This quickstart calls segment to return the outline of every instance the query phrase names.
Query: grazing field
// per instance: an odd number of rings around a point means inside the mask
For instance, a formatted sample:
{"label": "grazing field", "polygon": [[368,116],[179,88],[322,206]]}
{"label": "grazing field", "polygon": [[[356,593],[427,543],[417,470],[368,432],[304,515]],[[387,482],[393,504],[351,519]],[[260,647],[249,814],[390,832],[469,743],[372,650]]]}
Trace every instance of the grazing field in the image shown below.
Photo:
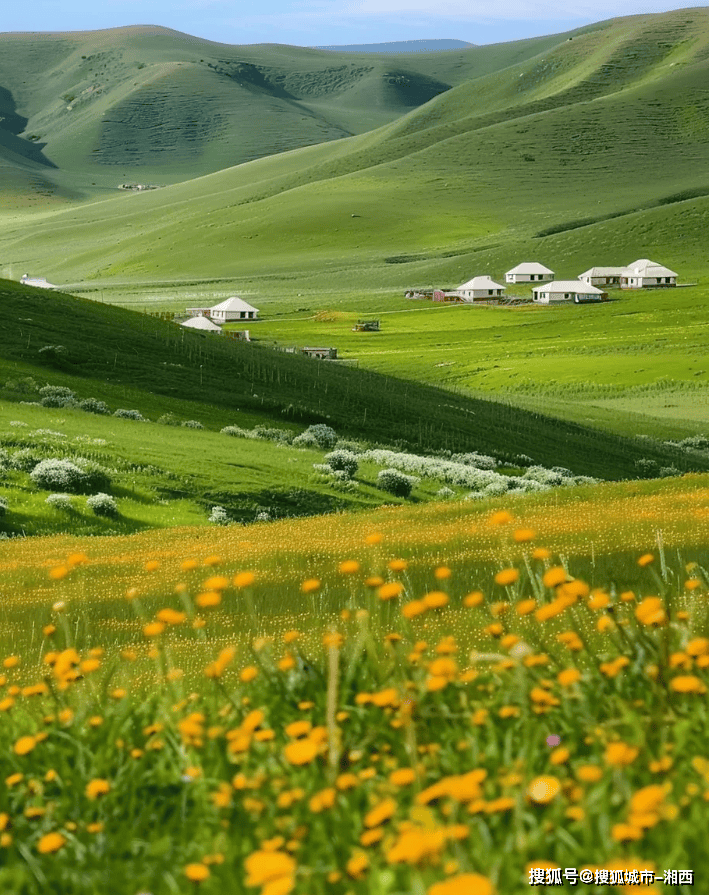
{"label": "grazing field", "polygon": [[183,893],[192,881],[201,891],[453,895],[527,892],[533,869],[570,867],[603,881],[605,871],[670,871],[702,868],[709,779],[704,702],[709,661],[706,602],[709,480],[704,477],[597,487],[591,492],[510,500],[506,509],[442,505],[216,531],[185,529],[107,539],[30,539],[0,545],[8,591],[0,613],[3,672],[0,696],[5,785],[0,794],[0,884],[17,895],[53,891]]}

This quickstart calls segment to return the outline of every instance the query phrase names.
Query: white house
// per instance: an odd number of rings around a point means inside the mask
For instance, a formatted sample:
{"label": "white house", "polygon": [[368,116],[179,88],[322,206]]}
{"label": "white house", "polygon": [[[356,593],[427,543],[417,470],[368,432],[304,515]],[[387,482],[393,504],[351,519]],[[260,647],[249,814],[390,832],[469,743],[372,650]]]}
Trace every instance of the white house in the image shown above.
{"label": "white house", "polygon": [[505,273],[505,278],[507,283],[535,282],[544,282],[553,280],[554,276],[554,272],[542,265],[536,262],[523,262]]}
{"label": "white house", "polygon": [[578,276],[578,279],[590,285],[598,286],[609,285],[620,285],[622,275],[624,268],[620,267],[592,267]]}
{"label": "white house", "polygon": [[477,299],[484,299],[501,296],[505,290],[504,286],[493,281],[490,276],[477,276],[458,287],[455,293],[468,302]]}
{"label": "white house", "polygon": [[209,312],[209,316],[215,323],[223,323],[238,320],[254,320],[258,318],[258,309],[252,306],[239,297],[234,296],[217,305],[212,307]]}
{"label": "white house", "polygon": [[621,288],[666,287],[676,286],[677,273],[648,259],[639,259],[622,270],[620,284]]}
{"label": "white house", "polygon": [[190,318],[182,323],[181,325],[187,328],[205,332],[209,332],[221,334],[223,333],[221,327],[215,324],[205,316],[195,316]]}
{"label": "white house", "polygon": [[37,288],[50,289],[58,289],[59,287],[48,282],[46,278],[32,277],[25,273],[21,278],[20,282],[25,285]]}
{"label": "white house", "polygon": [[532,291],[535,302],[545,304],[560,302],[573,302],[578,304],[588,302],[601,301],[606,294],[601,290],[578,279],[567,281],[554,281],[534,287]]}

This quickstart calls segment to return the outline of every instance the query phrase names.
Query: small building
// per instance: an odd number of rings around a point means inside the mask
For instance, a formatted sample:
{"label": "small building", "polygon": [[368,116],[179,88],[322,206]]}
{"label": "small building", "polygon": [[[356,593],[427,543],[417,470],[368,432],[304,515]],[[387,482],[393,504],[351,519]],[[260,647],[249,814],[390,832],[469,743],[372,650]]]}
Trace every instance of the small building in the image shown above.
{"label": "small building", "polygon": [[456,294],[466,301],[494,298],[502,296],[506,287],[492,280],[490,276],[485,275],[475,277],[458,287]]}
{"label": "small building", "polygon": [[534,301],[541,304],[546,304],[562,302],[572,302],[577,304],[600,301],[607,297],[607,293],[578,279],[567,281],[554,281],[534,287],[532,291]]}
{"label": "small building", "polygon": [[648,259],[639,259],[621,271],[620,287],[628,289],[639,288],[657,288],[672,287],[677,285],[677,273]]}
{"label": "small building", "polygon": [[300,352],[309,357],[322,360],[326,359],[331,360],[337,359],[337,348],[303,347]]}
{"label": "small building", "polygon": [[222,334],[222,330],[221,327],[212,322],[207,316],[196,316],[195,317],[191,317],[182,323],[180,325],[186,328],[203,332]]}
{"label": "small building", "polygon": [[546,282],[554,280],[554,272],[543,265],[536,262],[523,262],[505,273],[506,283]]}
{"label": "small building", "polygon": [[600,286],[619,286],[624,268],[622,267],[592,267],[578,276],[578,278],[589,285]]}
{"label": "small building", "polygon": [[380,321],[378,320],[364,321],[360,320],[353,326],[352,331],[355,332],[380,332]]}
{"label": "small building", "polygon": [[37,288],[50,289],[58,289],[59,287],[48,282],[46,278],[32,277],[25,273],[21,278],[20,282],[25,285]]}
{"label": "small building", "polygon": [[191,317],[202,317],[200,316],[208,317],[210,316],[211,308],[209,307],[195,307],[191,308],[187,308],[186,313]]}
{"label": "small building", "polygon": [[223,323],[238,320],[257,320],[259,311],[255,308],[237,296],[232,296],[209,310],[209,316],[215,323]]}

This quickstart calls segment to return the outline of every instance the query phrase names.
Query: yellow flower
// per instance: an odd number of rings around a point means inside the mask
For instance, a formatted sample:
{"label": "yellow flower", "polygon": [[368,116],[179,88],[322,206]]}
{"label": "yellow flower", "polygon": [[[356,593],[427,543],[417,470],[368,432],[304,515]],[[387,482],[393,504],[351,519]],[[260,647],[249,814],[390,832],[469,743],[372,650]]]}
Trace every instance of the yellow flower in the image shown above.
{"label": "yellow flower", "polygon": [[388,564],[388,568],[393,571],[403,571],[407,568],[408,564],[406,560],[402,559],[392,559]]}
{"label": "yellow flower", "polygon": [[248,876],[246,882],[246,886],[262,886],[285,877],[293,877],[296,869],[296,863],[292,856],[277,850],[260,850],[254,852],[245,859],[245,865]]}
{"label": "yellow flower", "polygon": [[368,828],[378,827],[393,816],[397,807],[396,801],[392,798],[385,798],[366,814],[364,818],[364,826]]}
{"label": "yellow flower", "polygon": [[502,525],[507,524],[513,521],[513,517],[507,510],[496,511],[496,512],[492,514],[489,520],[490,524],[495,525]]}
{"label": "yellow flower", "polygon": [[545,805],[552,801],[560,791],[560,781],[555,776],[546,775],[535,778],[529,785],[527,789],[527,794],[531,800],[537,804]]}
{"label": "yellow flower", "polygon": [[186,866],[184,870],[185,875],[191,882],[201,882],[209,878],[211,874],[208,866],[202,863],[191,863]]}
{"label": "yellow flower", "polygon": [[515,568],[509,568],[499,571],[495,576],[495,582],[500,585],[507,586],[516,582],[519,578],[519,571]]}
{"label": "yellow flower", "polygon": [[320,580],[313,578],[304,580],[301,586],[301,591],[304,593],[311,593],[316,591],[320,588],[321,584]]}
{"label": "yellow flower", "polygon": [[242,682],[248,683],[254,680],[258,675],[258,669],[254,666],[247,666],[240,672],[239,677]]}
{"label": "yellow flower", "polygon": [[516,611],[518,615],[523,616],[530,614],[536,607],[536,600],[529,598],[516,603]]}
{"label": "yellow flower", "polygon": [[401,610],[401,614],[406,618],[409,619],[426,612],[427,608],[426,604],[421,600],[416,600],[405,603]]}
{"label": "yellow flower", "polygon": [[164,631],[165,626],[161,621],[156,621],[146,624],[143,628],[143,633],[145,636],[150,638],[158,636]]}
{"label": "yellow flower", "polygon": [[67,842],[66,838],[61,834],[57,832],[50,832],[42,837],[37,844],[37,850],[42,854],[48,854],[56,852]]}
{"label": "yellow flower", "polygon": [[404,591],[404,586],[399,582],[389,582],[380,586],[377,592],[380,599],[384,601],[396,598]]}
{"label": "yellow flower", "polygon": [[643,625],[662,625],[666,623],[667,619],[662,600],[658,597],[647,597],[641,601],[636,610],[636,617]]}
{"label": "yellow flower", "polygon": [[177,625],[183,623],[187,617],[185,612],[175,610],[171,608],[164,608],[157,613],[156,617],[158,621],[171,625]]}
{"label": "yellow flower", "polygon": [[599,766],[591,764],[585,764],[576,769],[576,775],[579,780],[590,783],[595,782],[601,779],[603,775],[603,771]]}
{"label": "yellow flower", "polygon": [[383,538],[383,534],[376,532],[366,535],[365,542],[366,544],[372,546],[377,545],[382,542]]}
{"label": "yellow flower", "polygon": [[621,741],[608,744],[605,753],[604,758],[607,764],[616,767],[624,767],[630,765],[636,759],[639,752],[639,748],[630,745]]}
{"label": "yellow flower", "polygon": [[14,746],[14,750],[15,754],[22,756],[27,754],[35,748],[37,740],[32,736],[23,736],[17,740]]}
{"label": "yellow flower", "polygon": [[221,603],[221,594],[216,591],[205,591],[197,595],[195,602],[201,608],[205,608],[217,606]]}
{"label": "yellow flower", "polygon": [[707,692],[707,688],[699,678],[693,675],[682,675],[672,679],[670,683],[670,688],[674,691],[680,693],[692,693],[703,694]]}
{"label": "yellow flower", "polygon": [[643,834],[642,829],[633,825],[624,823],[614,824],[611,831],[611,835],[614,840],[620,842],[626,842],[641,839]]}
{"label": "yellow flower", "polygon": [[477,873],[465,873],[450,878],[445,881],[434,884],[427,891],[427,895],[495,895],[495,889],[489,879]]}
{"label": "yellow flower", "polygon": [[360,565],[358,561],[354,560],[345,560],[340,563],[338,567],[339,571],[344,574],[351,574],[355,573],[359,571]]}
{"label": "yellow flower", "polygon": [[581,672],[575,668],[563,669],[557,676],[557,679],[560,685],[566,687],[578,682],[581,678]]}
{"label": "yellow flower", "polygon": [[654,561],[654,556],[650,553],[645,553],[637,560],[637,564],[641,567],[645,567],[650,564]]}
{"label": "yellow flower", "polygon": [[310,763],[315,757],[318,751],[318,747],[316,743],[307,738],[285,745],[284,754],[287,761],[294,765],[302,765]]}
{"label": "yellow flower", "polygon": [[359,853],[354,855],[347,861],[346,870],[349,876],[357,880],[362,879],[366,872],[369,866],[369,859],[365,853]]}
{"label": "yellow flower", "polygon": [[90,781],[86,786],[86,794],[89,799],[94,800],[108,793],[111,788],[110,783],[104,779],[98,778]]}
{"label": "yellow flower", "polygon": [[246,571],[248,572],[241,572],[234,576],[233,581],[234,586],[238,588],[242,588],[250,586],[255,580],[255,573]]}
{"label": "yellow flower", "polygon": [[400,768],[391,772],[389,776],[389,781],[395,786],[399,787],[408,785],[414,782],[416,776],[414,770],[410,768]]}
{"label": "yellow flower", "polygon": [[463,599],[463,605],[467,608],[473,608],[479,606],[483,602],[484,598],[482,591],[473,591],[465,596]]}
{"label": "yellow flower", "polygon": [[427,609],[434,609],[441,608],[448,604],[449,600],[448,595],[441,591],[433,591],[424,595],[424,596],[422,601]]}
{"label": "yellow flower", "polygon": [[434,577],[438,580],[443,580],[447,579],[451,577],[452,573],[450,568],[444,566],[440,566],[435,569],[434,573]]}
{"label": "yellow flower", "polygon": [[567,576],[566,570],[560,566],[555,566],[546,571],[542,579],[545,586],[549,588],[555,587],[566,582]]}
{"label": "yellow flower", "polygon": [[19,656],[12,655],[5,658],[2,663],[4,668],[9,669],[19,666],[21,660]]}

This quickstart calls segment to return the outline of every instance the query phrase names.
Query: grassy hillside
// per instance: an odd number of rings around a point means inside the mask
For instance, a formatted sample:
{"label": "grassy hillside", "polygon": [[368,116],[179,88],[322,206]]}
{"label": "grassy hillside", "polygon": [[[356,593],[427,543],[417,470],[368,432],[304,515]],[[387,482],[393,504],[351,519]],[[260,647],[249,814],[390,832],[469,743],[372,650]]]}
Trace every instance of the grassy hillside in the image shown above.
{"label": "grassy hillside", "polygon": [[419,450],[477,451],[509,458],[521,453],[546,466],[565,466],[577,473],[607,478],[636,477],[638,459],[651,458],[660,466],[676,466],[679,470],[709,468],[709,459],[703,455],[689,456],[661,444],[614,436],[493,402],[452,394],[427,386],[360,369],[316,361],[197,333],[141,314],[79,298],[3,283],[1,291],[6,326],[0,331],[0,370],[13,377],[31,372],[74,389],[80,398],[96,397],[113,403],[124,388],[134,398],[143,392],[145,401],[154,401],[156,396],[199,402],[226,410],[258,413],[289,423],[327,422],[342,435],[388,444],[399,442]]}
{"label": "grassy hillside", "polygon": [[337,52],[274,45],[232,46],[215,43],[159,27],[133,27],[94,32],[57,34],[5,34],[0,37],[0,108],[4,118],[0,132],[0,162],[4,169],[3,187],[13,198],[23,191],[33,196],[30,172],[37,180],[33,197],[38,205],[54,188],[59,196],[72,186],[86,194],[102,194],[124,181],[152,181],[160,185],[229,167],[248,160],[367,131],[393,119],[471,77],[507,66],[511,60],[532,56],[551,42],[548,38],[472,53],[467,49],[402,58],[398,55]]}
{"label": "grassy hillside", "polygon": [[[587,244],[577,225],[612,220],[613,243],[587,263],[610,263],[633,246],[636,211],[707,194],[705,121],[709,50],[709,12],[698,10],[612,21],[540,50],[531,58],[468,80],[386,126],[352,138],[274,156],[154,192],[6,222],[3,257],[45,267],[49,275],[66,283],[86,279],[221,276],[251,278],[261,273],[310,280],[314,286],[336,290],[355,275],[361,287],[399,285],[469,274],[472,260],[482,268],[512,261],[533,241],[536,255],[548,252],[542,233],[569,232]],[[670,264],[690,253],[701,234],[694,225],[662,247]],[[434,56],[425,56],[421,76],[433,78]],[[649,257],[661,246],[653,239],[641,254]],[[705,263],[697,258],[688,273],[695,276]],[[378,96],[370,87],[363,88],[362,101]],[[127,147],[141,151],[121,129]]]}
{"label": "grassy hillside", "polygon": [[[629,432],[686,435],[687,420],[701,430],[709,419],[700,409],[709,397],[701,356],[707,349],[702,322],[708,303],[705,225],[709,201],[706,83],[709,78],[709,14],[705,8],[614,20],[562,36],[466,51],[415,55],[418,77],[456,86],[372,132],[266,157],[159,190],[30,214],[10,208],[0,215],[2,272],[10,278],[29,270],[132,306],[183,309],[199,291],[201,302],[239,292],[264,311],[261,337],[293,344],[324,339],[371,368],[470,391],[544,395],[555,412]],[[697,288],[629,296],[602,308],[486,312],[413,307],[400,298],[407,287],[455,286],[479,273],[499,277],[522,258],[539,259],[567,279],[592,265],[621,264],[648,256],[679,271],[681,282],[698,282]],[[312,104],[332,102],[342,114],[381,95],[365,78],[330,94],[309,94]],[[180,35],[132,32],[110,36],[116,46],[151,46],[166,61]],[[354,317],[402,311],[379,336],[360,340],[349,333]],[[302,72],[334,55],[304,49],[298,72],[285,73],[284,90],[316,90]],[[290,65],[287,47],[249,48],[248,64]],[[39,36],[59,59],[75,35],[60,45]],[[373,65],[372,58],[342,56],[343,65]],[[653,388],[651,406],[633,392]],[[216,78],[214,69],[200,69],[200,77]],[[189,149],[176,137],[175,153]],[[218,142],[209,141],[220,165]],[[321,310],[335,318],[316,319]]]}

